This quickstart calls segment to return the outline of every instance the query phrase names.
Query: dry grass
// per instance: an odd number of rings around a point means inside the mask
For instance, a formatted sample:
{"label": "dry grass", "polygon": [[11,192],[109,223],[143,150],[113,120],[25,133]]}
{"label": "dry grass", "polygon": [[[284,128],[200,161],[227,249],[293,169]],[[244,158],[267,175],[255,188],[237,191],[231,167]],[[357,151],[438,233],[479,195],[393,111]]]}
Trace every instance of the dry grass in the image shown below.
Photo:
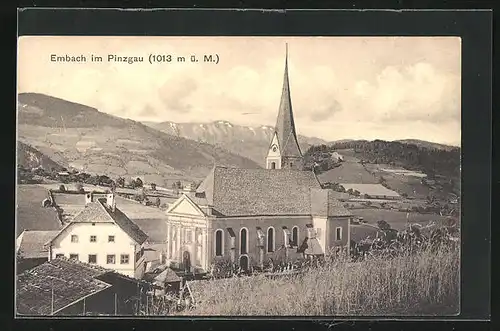
{"label": "dry grass", "polygon": [[349,263],[345,261],[328,262],[325,266],[309,270],[302,274],[293,278],[269,279],[262,276],[226,279],[200,283],[194,292],[195,300],[199,301],[194,308],[182,312],[183,315],[251,315],[255,316],[272,315],[291,316],[374,315],[453,315],[459,313],[459,254],[458,250],[450,251],[444,249],[438,252],[427,251],[414,255],[401,256],[391,259],[374,257],[358,263]]}

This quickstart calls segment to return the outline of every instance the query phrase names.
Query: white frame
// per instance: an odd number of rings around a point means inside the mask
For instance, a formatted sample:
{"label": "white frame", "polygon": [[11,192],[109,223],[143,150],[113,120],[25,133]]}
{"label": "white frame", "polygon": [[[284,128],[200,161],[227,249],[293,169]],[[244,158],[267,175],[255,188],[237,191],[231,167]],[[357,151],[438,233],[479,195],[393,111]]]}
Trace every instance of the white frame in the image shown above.
{"label": "white frame", "polygon": [[[336,227],[335,232],[335,240],[337,241],[341,241],[343,236],[343,228],[341,227]],[[340,238],[338,238],[337,233],[338,235],[338,231],[340,228]]]}
{"label": "white frame", "polygon": [[[269,253],[273,253],[275,252],[276,242],[276,232],[274,227],[273,226],[269,226],[266,231],[266,252]],[[272,251],[269,251],[269,230],[272,229],[273,236],[272,237]]]}
{"label": "white frame", "polygon": [[242,257],[246,257],[247,259],[248,266],[247,264],[248,269],[250,269],[250,259],[248,255],[249,254],[241,254],[239,258],[238,259],[238,265],[241,269],[241,259]]}
{"label": "white frame", "polygon": [[[220,229],[216,229],[214,232],[214,256],[217,257],[223,257],[224,255],[224,239],[225,235],[224,234],[224,230]],[[222,233],[221,238],[221,255],[217,255],[217,232],[219,231]]]}
{"label": "white frame", "polygon": [[293,240],[293,233],[294,229],[297,229],[297,237],[295,243],[294,241],[295,245],[294,247],[298,247],[299,245],[299,240],[300,230],[298,226],[294,226],[293,228],[292,226],[291,236],[292,234],[292,242]]}
{"label": "white frame", "polygon": [[[242,227],[239,232],[239,246],[240,256],[248,254],[249,250],[249,231],[246,227]],[[241,234],[244,229],[246,232],[245,248],[246,248],[245,252],[243,253],[241,249],[241,244],[242,238]]]}

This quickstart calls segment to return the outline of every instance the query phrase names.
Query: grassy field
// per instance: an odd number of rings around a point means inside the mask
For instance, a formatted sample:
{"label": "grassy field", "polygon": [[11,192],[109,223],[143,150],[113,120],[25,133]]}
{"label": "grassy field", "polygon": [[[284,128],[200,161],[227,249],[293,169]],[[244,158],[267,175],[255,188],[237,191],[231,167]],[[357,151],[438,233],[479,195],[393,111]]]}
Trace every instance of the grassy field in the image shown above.
{"label": "grassy field", "polygon": [[227,316],[231,315],[264,316],[305,316],[364,315],[415,316],[420,315],[451,316],[459,313],[459,251],[443,250],[436,252],[427,251],[411,256],[403,256],[392,259],[371,258],[361,262],[351,263],[343,260],[328,262],[325,266],[307,271],[302,275],[288,278],[270,279],[260,276],[198,282],[192,286],[193,294],[196,303],[195,307],[179,314],[193,316]]}
{"label": "grassy field", "polygon": [[[407,221],[406,217],[407,213],[393,210],[377,209],[355,209],[351,211],[356,216],[364,217],[363,218],[367,223],[375,225],[380,220],[384,220],[390,224],[393,229],[400,230],[406,228]],[[426,225],[431,221],[437,221],[447,219],[439,215],[431,214],[423,214],[411,212],[408,219],[410,223],[418,223],[422,225]]]}
{"label": "grassy field", "polygon": [[37,185],[17,185],[17,204],[16,237],[25,229],[36,230],[58,230],[60,226],[59,220],[56,211],[52,208],[43,208],[41,204],[43,200],[47,198],[48,194],[46,189]]}

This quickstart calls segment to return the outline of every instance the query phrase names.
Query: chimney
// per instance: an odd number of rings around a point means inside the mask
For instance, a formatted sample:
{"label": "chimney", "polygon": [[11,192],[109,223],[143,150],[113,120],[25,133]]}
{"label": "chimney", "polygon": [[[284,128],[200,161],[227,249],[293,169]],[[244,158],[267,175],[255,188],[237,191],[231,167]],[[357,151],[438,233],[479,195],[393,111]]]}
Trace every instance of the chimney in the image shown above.
{"label": "chimney", "polygon": [[85,203],[88,204],[92,202],[93,200],[92,192],[90,192],[86,194],[85,197]]}
{"label": "chimney", "polygon": [[115,197],[114,193],[111,193],[107,194],[107,204],[108,208],[110,208],[114,213],[116,205]]}

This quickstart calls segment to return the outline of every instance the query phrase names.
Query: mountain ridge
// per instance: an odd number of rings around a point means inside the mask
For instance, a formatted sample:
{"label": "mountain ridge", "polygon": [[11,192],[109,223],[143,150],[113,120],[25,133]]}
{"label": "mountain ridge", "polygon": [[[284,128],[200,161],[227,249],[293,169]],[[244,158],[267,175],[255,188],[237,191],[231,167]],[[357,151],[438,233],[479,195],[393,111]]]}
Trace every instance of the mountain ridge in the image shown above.
{"label": "mountain ridge", "polygon": [[18,95],[18,140],[31,146],[61,165],[90,173],[105,174],[115,177],[119,176],[142,177],[147,181],[164,184],[164,180],[189,179],[199,179],[204,177],[215,164],[253,168],[260,166],[255,162],[212,145],[166,134],[133,120],[120,118],[101,112],[94,108],[38,93],[23,93]]}

